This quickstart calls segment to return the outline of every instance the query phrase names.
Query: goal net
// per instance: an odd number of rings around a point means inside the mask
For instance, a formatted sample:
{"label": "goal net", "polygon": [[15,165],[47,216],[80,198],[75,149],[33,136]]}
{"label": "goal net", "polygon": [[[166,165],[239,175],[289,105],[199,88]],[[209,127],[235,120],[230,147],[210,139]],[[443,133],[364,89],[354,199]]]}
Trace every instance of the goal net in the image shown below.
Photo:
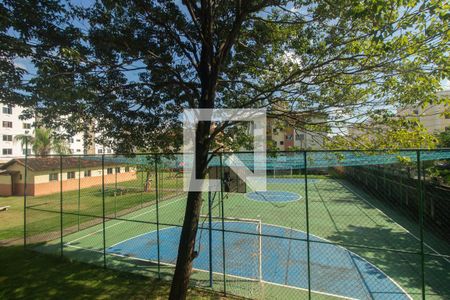
{"label": "goal net", "polygon": [[[217,266],[211,266],[215,272],[224,274],[231,277],[241,277],[255,281],[262,282],[263,278],[262,267],[262,228],[263,224],[261,220],[257,219],[233,217],[224,217],[204,215],[200,215],[201,220],[203,220],[202,244],[207,245],[209,249],[205,249],[201,250],[211,253],[210,258],[211,262],[219,260],[223,260],[221,266],[222,270],[217,270]],[[222,258],[217,258],[217,255],[222,255]]]}

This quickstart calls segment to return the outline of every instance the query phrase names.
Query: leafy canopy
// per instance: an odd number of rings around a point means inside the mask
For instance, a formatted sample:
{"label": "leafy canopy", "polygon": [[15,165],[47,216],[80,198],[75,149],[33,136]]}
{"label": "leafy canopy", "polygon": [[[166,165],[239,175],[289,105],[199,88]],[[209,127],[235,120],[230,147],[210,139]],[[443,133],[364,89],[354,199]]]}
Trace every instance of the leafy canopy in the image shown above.
{"label": "leafy canopy", "polygon": [[[65,127],[68,132],[78,132],[94,127],[95,132],[102,132],[105,139],[114,138],[118,151],[168,149],[177,149],[180,141],[180,113],[185,108],[212,107],[235,108],[266,107],[272,116],[289,116],[291,126],[302,129],[318,126],[308,118],[318,112],[328,113],[328,128],[334,132],[353,124],[361,122],[370,114],[381,116],[387,115],[398,106],[416,103],[435,103],[440,80],[449,77],[449,2],[440,0],[385,0],[213,1],[96,1],[82,5],[49,0],[36,2],[6,1],[0,3],[0,51],[0,97],[2,101],[28,106],[42,115],[41,122],[50,128]],[[14,63],[18,57],[30,60],[33,65],[31,74]],[[219,132],[225,128],[225,124],[216,128]],[[63,119],[57,116],[71,116]]]}

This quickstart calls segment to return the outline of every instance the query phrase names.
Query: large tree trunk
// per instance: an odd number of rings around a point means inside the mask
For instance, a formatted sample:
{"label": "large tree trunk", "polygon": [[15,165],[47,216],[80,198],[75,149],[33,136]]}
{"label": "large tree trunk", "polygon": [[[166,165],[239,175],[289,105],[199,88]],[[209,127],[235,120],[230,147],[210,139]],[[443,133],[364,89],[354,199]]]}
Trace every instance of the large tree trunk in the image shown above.
{"label": "large tree trunk", "polygon": [[[179,244],[177,262],[174,276],[172,282],[169,299],[174,300],[186,299],[190,276],[192,271],[192,267],[196,254],[194,250],[200,212],[202,204],[202,192],[194,191],[189,191],[188,194],[184,220]],[[195,154],[196,174],[196,179],[202,179],[206,178],[208,159],[209,143],[208,139],[211,122],[202,122],[198,124],[196,132],[196,150]]]}
{"label": "large tree trunk", "polygon": [[[228,53],[239,29],[239,26],[235,26],[226,44],[222,45],[219,54],[215,55],[214,51],[213,32],[213,9],[212,0],[201,2],[200,16],[199,16],[201,27],[202,43],[198,73],[201,84],[201,96],[198,104],[198,108],[213,109],[219,71],[222,61]],[[194,251],[195,242],[202,201],[202,192],[189,191],[188,194],[184,222],[179,245],[176,269],[173,279],[169,299],[174,300],[185,299],[191,274],[193,261],[197,255]],[[196,179],[205,179],[207,171],[208,156],[211,142],[210,137],[211,121],[197,123],[195,146],[196,145],[195,153]]]}
{"label": "large tree trunk", "polygon": [[175,300],[186,299],[190,276],[192,270],[193,260],[195,257],[194,249],[200,211],[202,203],[202,192],[188,192],[187,205],[180,241],[177,260],[177,265],[173,279],[169,299]]}

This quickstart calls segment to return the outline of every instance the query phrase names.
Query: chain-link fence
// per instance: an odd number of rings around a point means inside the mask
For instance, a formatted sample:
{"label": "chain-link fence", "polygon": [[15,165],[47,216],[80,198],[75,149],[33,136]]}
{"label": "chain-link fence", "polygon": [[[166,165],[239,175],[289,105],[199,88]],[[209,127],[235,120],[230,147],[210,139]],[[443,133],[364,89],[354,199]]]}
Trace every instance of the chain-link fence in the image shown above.
{"label": "chain-link fence", "polygon": [[[450,150],[420,151],[333,151],[307,151],[270,153],[267,158],[267,191],[257,191],[240,179],[235,168],[228,164],[237,158],[254,170],[252,153],[220,153],[209,159],[209,178],[220,179],[221,191],[204,193],[195,247],[196,252],[191,283],[195,286],[253,299],[351,298],[356,299],[450,299]],[[9,166],[20,175],[14,192],[25,195],[25,244],[27,248],[100,265],[106,268],[117,269],[170,280],[174,272],[187,195],[183,190],[183,169],[186,165],[181,154],[135,154],[131,155],[112,155],[27,157],[21,164]]]}

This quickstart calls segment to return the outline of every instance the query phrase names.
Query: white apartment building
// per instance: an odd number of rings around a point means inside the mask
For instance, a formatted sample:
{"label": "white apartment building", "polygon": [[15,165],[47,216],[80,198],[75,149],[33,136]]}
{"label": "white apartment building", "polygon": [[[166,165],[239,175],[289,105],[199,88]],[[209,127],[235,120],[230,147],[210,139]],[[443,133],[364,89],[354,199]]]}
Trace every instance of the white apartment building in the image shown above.
{"label": "white apartment building", "polygon": [[16,106],[12,107],[2,103],[0,103],[0,161],[8,160],[14,157],[23,157],[25,154],[25,150],[22,146],[20,141],[15,141],[16,135],[32,134],[33,128],[34,118],[26,120],[21,120],[19,117],[22,113],[24,109],[21,107]]}
{"label": "white apartment building", "polygon": [[[79,132],[67,140],[71,153],[75,155],[90,154],[110,154],[114,153],[112,148],[104,146],[100,144],[96,143],[92,143],[92,141],[85,141],[85,133]],[[100,134],[96,133],[95,136],[96,137],[100,136]]]}
{"label": "white apartment building", "polygon": [[87,151],[85,148],[84,141],[84,137],[83,133],[78,133],[68,139],[68,143],[70,148],[71,153],[74,154],[78,155],[87,153]]}
{"label": "white apartment building", "polygon": [[[13,158],[25,157],[25,150],[20,141],[16,141],[15,138],[18,135],[34,135],[34,129],[35,117],[27,120],[21,120],[20,116],[25,108],[17,106],[12,107],[0,102],[0,163],[8,161]],[[84,137],[84,133],[77,133],[67,141],[72,154],[77,155],[88,154],[109,154],[114,153],[112,149],[96,143],[92,145],[85,145]],[[31,148],[27,153],[32,154]]]}
{"label": "white apartment building", "polygon": [[96,143],[95,146],[95,154],[112,154],[114,153],[112,149],[109,147],[101,145]]}

